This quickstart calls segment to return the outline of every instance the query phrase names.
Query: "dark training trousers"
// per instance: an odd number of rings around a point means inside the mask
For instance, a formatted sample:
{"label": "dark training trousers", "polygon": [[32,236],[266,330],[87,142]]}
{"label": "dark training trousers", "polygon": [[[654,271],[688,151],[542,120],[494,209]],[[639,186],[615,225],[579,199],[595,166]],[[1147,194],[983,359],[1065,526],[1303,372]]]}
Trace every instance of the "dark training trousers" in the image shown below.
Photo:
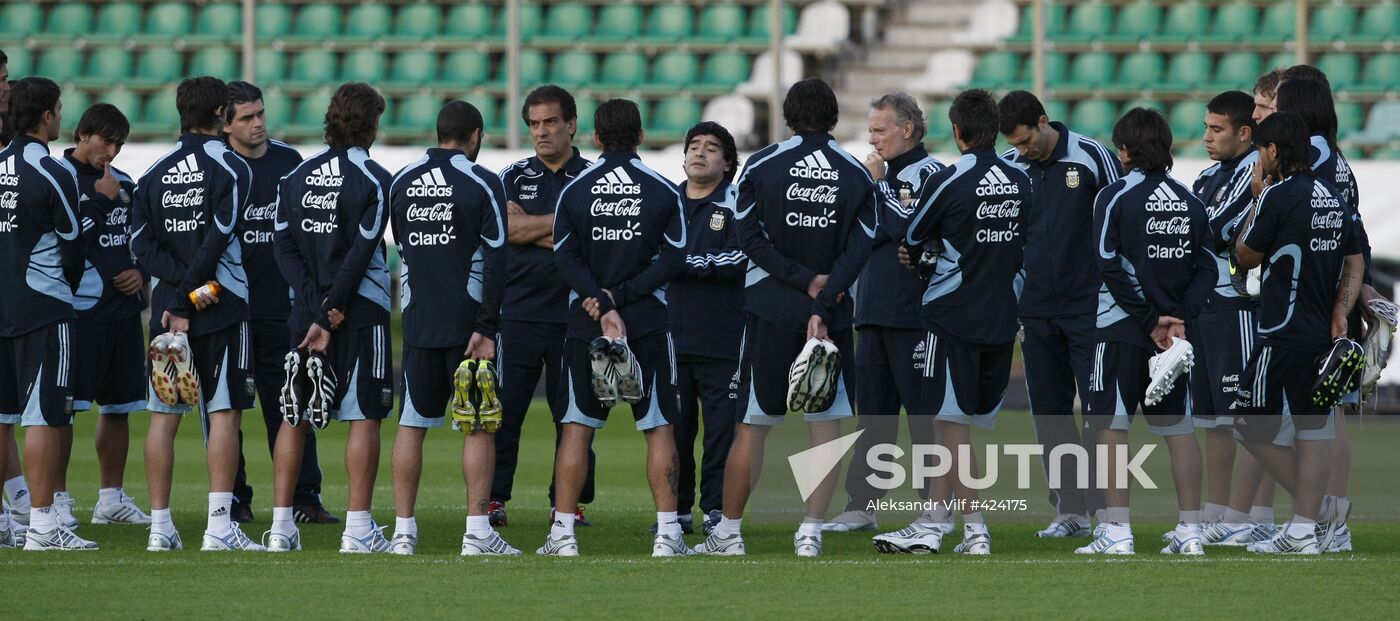
{"label": "dark training trousers", "polygon": [[[284,357],[290,349],[288,329],[285,322],[273,320],[253,320],[250,324],[254,361],[254,379],[263,421],[266,427],[269,454],[273,454],[277,435],[283,422],[279,409],[281,387],[284,379]],[[323,474],[318,463],[316,434],[313,429],[306,437],[303,458],[293,498],[294,506],[319,504]],[[243,433],[239,430],[240,456],[234,490],[235,504],[251,507],[254,493],[247,481],[243,448]]]}
{"label": "dark training trousers", "polygon": [[[1087,397],[1094,350],[1096,344],[1094,316],[1047,318],[1022,318],[1025,339],[1022,346],[1025,375],[1037,441],[1044,447],[1043,464],[1048,473],[1050,452],[1057,446],[1073,443],[1082,445],[1090,456],[1090,483],[1096,480],[1093,458],[1097,441],[1096,433],[1085,429],[1073,413],[1077,385],[1079,395]],[[1094,489],[1082,490],[1075,488],[1075,477],[1064,477],[1061,487],[1049,489],[1049,501],[1058,514],[1090,515],[1102,506],[1101,494]],[[1073,460],[1067,457],[1061,465],[1066,468],[1074,467]]]}

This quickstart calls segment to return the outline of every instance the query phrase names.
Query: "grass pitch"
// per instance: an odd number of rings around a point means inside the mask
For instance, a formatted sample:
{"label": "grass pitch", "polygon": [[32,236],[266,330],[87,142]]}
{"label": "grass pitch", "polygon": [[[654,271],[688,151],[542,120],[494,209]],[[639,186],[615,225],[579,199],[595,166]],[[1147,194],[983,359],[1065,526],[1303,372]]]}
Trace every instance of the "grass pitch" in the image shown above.
{"label": "grass pitch", "polygon": [[[102,544],[100,552],[39,554],[0,550],[0,579],[11,618],[193,618],[215,614],[243,618],[274,615],[311,619],[453,617],[488,615],[494,618],[691,616],[882,617],[958,614],[980,617],[1274,617],[1391,618],[1400,607],[1400,527],[1390,448],[1400,442],[1400,426],[1372,421],[1352,430],[1356,443],[1353,485],[1358,511],[1352,521],[1357,553],[1319,558],[1260,558],[1239,550],[1210,549],[1204,560],[1158,556],[1157,536],[1170,526],[1172,498],[1164,454],[1149,464],[1165,489],[1135,493],[1149,519],[1135,523],[1139,555],[1129,560],[1073,557],[1074,542],[1037,540],[1031,534],[1050,517],[1037,467],[1031,492],[993,488],[982,497],[1029,498],[1028,512],[988,515],[995,544],[991,558],[887,556],[874,552],[867,533],[827,534],[822,559],[796,559],[790,541],[800,510],[781,516],[752,516],[744,523],[749,555],[741,559],[691,558],[660,561],[649,558],[653,510],[643,474],[644,442],[622,415],[597,436],[598,497],[587,513],[597,526],[579,530],[582,559],[538,558],[532,553],[548,532],[546,490],[552,464],[552,432],[545,409],[538,405],[527,419],[510,521],[502,535],[527,554],[519,559],[469,560],[457,556],[466,502],[460,468],[461,437],[446,428],[429,433],[418,513],[420,546],[417,558],[340,556],[338,526],[302,526],[305,553],[285,555],[199,553],[207,487],[198,423],[185,420],[178,443],[173,515],[190,550],[169,554],[145,553],[143,527],[88,525],[96,494],[96,460],[92,450],[92,414],[80,416],[69,482],[82,524],[79,533]],[[270,523],[271,469],[261,428],[251,411],[244,425],[257,522],[244,527],[255,539]],[[326,506],[343,515],[345,427],[333,425],[320,438]],[[393,524],[389,451],[396,425],[386,422],[374,514],[380,524]],[[147,415],[133,416],[133,447],[126,489],[144,507],[148,506],[140,448]],[[1022,413],[1008,413],[995,433],[981,433],[978,441],[1030,441],[1030,420]],[[791,482],[780,461],[770,460],[764,479]],[[1279,515],[1285,515],[1286,496],[1280,492]],[[899,527],[899,520],[885,519],[881,527]],[[949,552],[959,537],[952,535],[943,547]]]}

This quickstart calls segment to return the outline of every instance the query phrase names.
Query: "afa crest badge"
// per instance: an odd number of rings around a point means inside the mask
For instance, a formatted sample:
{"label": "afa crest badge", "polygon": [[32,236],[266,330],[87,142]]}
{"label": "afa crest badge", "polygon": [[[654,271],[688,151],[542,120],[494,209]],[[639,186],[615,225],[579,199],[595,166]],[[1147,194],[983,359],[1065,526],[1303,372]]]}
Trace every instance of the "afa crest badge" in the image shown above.
{"label": "afa crest badge", "polygon": [[1079,187],[1080,183],[1079,170],[1071,168],[1066,174],[1065,178],[1066,186],[1071,189]]}
{"label": "afa crest badge", "polygon": [[726,219],[724,213],[716,210],[712,215],[709,221],[709,227],[714,231],[720,231],[724,229]]}

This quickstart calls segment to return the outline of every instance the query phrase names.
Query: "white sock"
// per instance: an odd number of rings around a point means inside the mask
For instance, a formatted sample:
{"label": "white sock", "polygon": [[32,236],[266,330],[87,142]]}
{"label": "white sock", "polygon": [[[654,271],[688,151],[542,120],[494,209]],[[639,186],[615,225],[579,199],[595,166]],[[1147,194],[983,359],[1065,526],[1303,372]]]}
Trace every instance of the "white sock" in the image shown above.
{"label": "white sock", "polygon": [[1205,503],[1202,513],[1202,521],[1207,522],[1220,522],[1224,520],[1227,510],[1227,506],[1211,503]]}
{"label": "white sock", "polygon": [[560,511],[555,511],[555,518],[551,528],[550,535],[554,537],[561,537],[567,535],[573,535],[575,530],[575,523],[576,517],[574,513],[568,513]]}
{"label": "white sock", "polygon": [[974,511],[976,512],[966,513],[962,515],[963,521],[965,525],[975,524],[981,524],[985,526],[985,519],[982,511]]}
{"label": "white sock", "polygon": [[1102,517],[1102,524],[1106,530],[1110,537],[1117,539],[1131,537],[1130,512],[1129,508],[1125,507],[1108,507],[1103,510]]}
{"label": "white sock", "polygon": [[120,503],[124,488],[118,487],[113,488],[101,488],[99,491],[99,504],[116,504]]}
{"label": "white sock", "polygon": [[346,516],[346,524],[345,533],[354,537],[363,537],[369,534],[373,527],[373,522],[370,511],[365,510],[363,511],[347,511]]}
{"label": "white sock", "polygon": [[1251,508],[1250,517],[1256,524],[1274,524],[1276,519],[1273,506],[1260,506],[1256,505]]}
{"label": "white sock", "polygon": [[272,520],[271,532],[281,535],[289,535],[294,534],[297,530],[294,520],[293,507],[274,507],[272,513]]}
{"label": "white sock", "polygon": [[1238,511],[1231,508],[1227,508],[1222,521],[1227,524],[1238,525],[1242,525],[1255,523],[1253,517],[1249,514]]}
{"label": "white sock", "polygon": [[798,536],[814,536],[820,538],[822,521],[821,520],[808,517],[799,525],[797,532]]}
{"label": "white sock", "polygon": [[492,533],[492,528],[489,521],[489,516],[485,515],[479,516],[467,516],[466,521],[466,533],[474,537],[482,538],[487,537]]}
{"label": "white sock", "polygon": [[942,503],[934,503],[934,505],[922,513],[917,522],[938,527],[952,523],[952,517],[947,507]]}
{"label": "white sock", "polygon": [[1288,525],[1286,533],[1289,537],[1298,538],[1305,537],[1316,532],[1317,523],[1313,520],[1295,514]]}
{"label": "white sock", "polygon": [[682,535],[682,530],[678,520],[678,516],[676,511],[665,512],[659,511],[656,513],[657,521],[658,535],[664,535],[670,537],[676,537]]}
{"label": "white sock", "polygon": [[47,533],[53,531],[58,525],[58,518],[57,513],[52,506],[41,508],[32,508],[31,515],[30,529],[35,532],[40,533]]}
{"label": "white sock", "polygon": [[207,531],[216,534],[228,533],[231,529],[231,508],[233,500],[233,492],[210,492],[208,496],[208,518]]}
{"label": "white sock", "polygon": [[19,513],[28,513],[31,509],[30,494],[25,477],[20,475],[5,481],[4,486],[5,493],[9,496],[12,510]]}
{"label": "white sock", "polygon": [[164,509],[154,509],[151,513],[152,522],[151,526],[152,532],[165,535],[173,535],[176,531],[172,519],[171,511],[168,507]]}
{"label": "white sock", "polygon": [[396,517],[394,535],[406,534],[416,536],[418,535],[418,526],[416,522],[416,517],[412,516],[408,517]]}
{"label": "white sock", "polygon": [[742,518],[734,518],[732,519],[722,515],[720,520],[713,530],[714,533],[722,537],[729,537],[741,534]]}
{"label": "white sock", "polygon": [[1191,526],[1199,526],[1202,512],[1198,510],[1192,511],[1179,511],[1179,523]]}

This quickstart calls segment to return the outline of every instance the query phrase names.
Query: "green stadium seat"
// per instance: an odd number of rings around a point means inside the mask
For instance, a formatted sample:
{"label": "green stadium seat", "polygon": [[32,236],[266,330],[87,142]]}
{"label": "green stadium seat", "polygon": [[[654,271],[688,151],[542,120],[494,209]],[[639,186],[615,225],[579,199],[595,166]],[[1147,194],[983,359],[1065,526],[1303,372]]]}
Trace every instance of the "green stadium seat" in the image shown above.
{"label": "green stadium seat", "polygon": [[388,84],[399,86],[425,86],[433,83],[439,74],[437,55],[433,52],[425,50],[406,50],[400,52],[394,57],[387,79]]}
{"label": "green stadium seat", "polygon": [[751,72],[751,63],[748,55],[740,52],[729,51],[713,53],[705,60],[701,73],[701,84],[709,86],[726,87],[730,88],[747,80]]}
{"label": "green stadium seat", "polygon": [[108,103],[118,108],[127,117],[129,122],[136,122],[140,120],[141,104],[141,97],[134,92],[124,87],[119,86],[111,89],[98,89],[98,95],[94,98],[94,102]]}
{"label": "green stadium seat", "polygon": [[442,66],[441,78],[438,83],[443,86],[470,87],[490,81],[491,60],[486,54],[473,50],[459,50],[448,53]]}
{"label": "green stadium seat", "polygon": [[390,34],[393,21],[392,10],[384,4],[358,4],[347,13],[344,39],[352,41],[371,41],[378,40]]}
{"label": "green stadium seat", "polygon": [[255,82],[269,84],[282,81],[286,75],[286,69],[285,56],[280,52],[269,47],[259,46],[255,53]]}
{"label": "green stadium seat", "polygon": [[427,41],[437,37],[441,29],[440,25],[443,20],[443,12],[439,6],[425,3],[407,5],[400,8],[396,14],[393,32],[393,37],[402,40]]}
{"label": "green stadium seat", "polygon": [[[1366,119],[1365,130],[1360,134],[1353,137],[1355,141],[1365,144],[1382,144],[1400,139],[1400,102],[1392,101],[1384,101],[1375,103],[1371,108]],[[1394,147],[1398,145],[1390,145]]]}
{"label": "green stadium seat", "polygon": [[1254,0],[1239,0],[1220,6],[1217,10],[1208,40],[1219,42],[1234,42],[1244,40],[1254,33],[1258,25],[1259,11],[1257,4]]}
{"label": "green stadium seat", "polygon": [[303,87],[313,87],[331,83],[336,80],[336,69],[337,65],[335,56],[332,52],[321,49],[306,49],[296,54],[292,59],[289,80]]}
{"label": "green stadium seat", "polygon": [[699,63],[695,55],[687,51],[679,50],[673,50],[659,55],[653,60],[651,78],[647,85],[654,88],[674,89],[687,87],[696,80],[699,70]]}
{"label": "green stadium seat", "polygon": [[645,34],[642,39],[648,41],[673,43],[687,40],[692,36],[694,29],[694,13],[689,5],[671,4],[662,4],[654,7],[649,14]]}
{"label": "green stadium seat", "polygon": [[1213,72],[1211,56],[1202,52],[1179,52],[1171,57],[1169,61],[1166,76],[1161,88],[1165,90],[1191,90],[1203,87],[1210,79]]}
{"label": "green stadium seat", "polygon": [[951,124],[948,119],[948,112],[952,104],[951,100],[940,100],[929,104],[927,112],[928,126],[927,139],[931,140],[936,143],[946,142],[952,138],[952,131]]}
{"label": "green stadium seat", "polygon": [[1158,3],[1151,0],[1139,0],[1138,2],[1121,7],[1117,12],[1116,23],[1110,39],[1123,42],[1133,42],[1151,40],[1156,34],[1161,25],[1162,17],[1162,8]]}
{"label": "green stadium seat", "polygon": [[572,50],[556,54],[551,61],[550,76],[549,80],[554,83],[567,88],[576,88],[591,83],[597,70],[597,60],[594,54],[590,52]]}
{"label": "green stadium seat", "polygon": [[[538,50],[526,49],[521,51],[519,62],[519,78],[522,89],[529,88],[533,85],[544,83],[547,75],[547,61],[544,53]],[[505,83],[507,79],[504,59],[498,71],[498,79],[501,83]]]}
{"label": "green stadium seat", "polygon": [[[768,3],[762,3],[755,6],[750,14],[746,36],[748,40],[755,41],[768,42],[771,29]],[[783,3],[783,32],[785,36],[795,34],[798,18],[798,10],[792,3]]]}
{"label": "green stadium seat", "polygon": [[1271,5],[1265,10],[1260,25],[1247,39],[1257,42],[1269,42],[1290,41],[1295,39],[1296,21],[1295,17],[1296,13],[1294,2],[1282,2]]}
{"label": "green stadium seat", "polygon": [[1182,101],[1173,106],[1168,117],[1168,121],[1174,137],[1180,139],[1184,137],[1191,138],[1203,133],[1204,112],[1206,108],[1206,103],[1199,101]]}
{"label": "green stadium seat", "polygon": [[256,38],[260,41],[265,41],[287,37],[291,32],[293,21],[291,6],[287,4],[260,2],[255,7]]}
{"label": "green stadium seat", "polygon": [[97,84],[111,84],[123,82],[132,73],[132,62],[131,53],[121,47],[115,45],[90,49],[86,66],[83,73],[84,81]]}
{"label": "green stadium seat", "polygon": [[648,69],[648,63],[646,57],[639,52],[631,51],[621,51],[612,53],[604,58],[598,77],[596,86],[600,88],[615,89],[631,89],[645,79]]}
{"label": "green stadium seat", "polygon": [[599,104],[593,95],[584,95],[576,96],[575,100],[577,115],[577,128],[576,132],[579,137],[584,138],[581,142],[585,143],[589,142],[588,138],[592,133],[594,129],[594,115]]}
{"label": "green stadium seat", "polygon": [[1103,99],[1088,99],[1079,103],[1074,107],[1067,125],[1078,133],[1102,140],[1111,135],[1113,126],[1118,117],[1116,106],[1110,101]]}
{"label": "green stadium seat", "polygon": [[61,39],[83,37],[87,36],[92,30],[93,22],[93,13],[92,6],[85,2],[67,2],[54,5],[50,12],[42,34],[44,39]]}
{"label": "green stadium seat", "polygon": [[728,42],[739,38],[744,28],[744,15],[743,8],[736,4],[708,4],[700,14],[697,40],[708,42]]}
{"label": "green stadium seat", "polygon": [[320,88],[309,94],[305,95],[299,99],[295,107],[295,125],[302,131],[310,130],[319,133],[324,129],[324,119],[327,108],[334,92],[330,86]]}
{"label": "green stadium seat", "polygon": [[1261,73],[1276,68],[1285,69],[1295,64],[1297,59],[1296,54],[1290,51],[1285,52],[1281,51],[1269,56],[1266,61],[1261,67]]}
{"label": "green stadium seat", "polygon": [[1215,88],[1222,90],[1250,90],[1257,79],[1263,72],[1259,57],[1254,52],[1231,52],[1223,55],[1217,64],[1213,84]]}
{"label": "green stadium seat", "polygon": [[[587,38],[592,29],[592,8],[586,5],[571,3],[551,4],[544,22],[550,24],[549,28],[535,32],[529,40],[559,44],[575,42]],[[522,32],[524,27],[522,22]]]}
{"label": "green stadium seat", "polygon": [[[238,2],[220,2],[206,5],[199,13],[195,30],[197,40],[224,42],[232,43],[240,39],[242,31],[242,9]],[[261,29],[262,23],[256,24]]]}
{"label": "green stadium seat", "polygon": [[284,93],[279,90],[263,90],[263,99],[268,133],[274,135],[291,122],[293,110],[292,100]]}
{"label": "green stadium seat", "polygon": [[240,54],[232,49],[224,47],[204,47],[196,51],[191,60],[189,71],[189,75],[194,76],[207,75],[216,77],[226,81],[241,79]]}
{"label": "green stadium seat", "polygon": [[499,106],[495,97],[488,95],[472,97],[466,100],[476,107],[483,117],[484,134],[496,133],[501,131],[503,127],[501,123]]}
{"label": "green stadium seat", "polygon": [[147,96],[143,108],[140,123],[144,126],[143,133],[157,133],[165,135],[174,135],[179,133],[180,127],[180,120],[176,102],[176,85],[168,85],[160,90]]}
{"label": "green stadium seat", "polygon": [[[1065,54],[1053,52],[1047,52],[1045,60],[1045,84],[1051,89],[1067,80],[1069,60]],[[1021,68],[1021,78],[1019,82],[1014,82],[1001,84],[998,88],[1023,88],[1028,89],[1033,86],[1034,78],[1034,68],[1033,55],[1027,54]]]}
{"label": "green stadium seat", "polygon": [[1378,3],[1366,8],[1361,18],[1358,32],[1353,36],[1353,40],[1360,42],[1371,42],[1390,41],[1400,37],[1400,7],[1390,3]]}
{"label": "green stadium seat", "polygon": [[62,106],[61,111],[61,122],[60,127],[61,135],[66,138],[71,137],[83,115],[92,103],[90,95],[85,91],[77,89],[68,89],[61,93],[60,101]]}
{"label": "green stadium seat", "polygon": [[1135,108],[1140,108],[1153,109],[1165,115],[1168,108],[1164,103],[1159,100],[1151,99],[1134,99],[1123,104],[1119,109],[1118,118]]}
{"label": "green stadium seat", "polygon": [[592,40],[599,42],[610,43],[628,41],[641,36],[643,25],[643,12],[641,7],[634,4],[606,4],[600,8]]}
{"label": "green stadium seat", "polygon": [[1001,51],[992,51],[980,55],[977,61],[971,81],[972,86],[981,88],[996,89],[1016,81],[1021,56],[1013,52]]}
{"label": "green stadium seat", "polygon": [[493,18],[492,9],[489,5],[472,3],[473,4],[458,4],[449,9],[444,24],[443,34],[445,39],[463,41],[477,41],[489,39],[499,39],[499,34],[493,30]]}
{"label": "green stadium seat", "polygon": [[[538,4],[527,4],[522,2],[520,6],[520,33],[523,40],[527,41],[531,40],[543,30],[543,10]],[[508,12],[503,5],[496,15],[496,23],[494,34],[504,37],[507,31],[508,21]]]}
{"label": "green stadium seat", "polygon": [[658,103],[647,127],[649,133],[657,134],[654,138],[664,138],[674,140],[678,140],[683,137],[686,131],[700,121],[702,110],[701,102],[688,98],[672,97],[665,99]]}
{"label": "green stadium seat", "polygon": [[1209,21],[1210,13],[1208,8],[1198,0],[1187,0],[1183,2],[1172,4],[1167,10],[1161,32],[1157,38],[1163,41],[1175,42],[1196,40],[1200,39]]}
{"label": "green stadium seat", "polygon": [[330,3],[303,4],[296,14],[292,33],[294,38],[311,41],[337,37],[341,31],[342,14],[339,5]]}
{"label": "green stadium seat", "polygon": [[75,79],[82,75],[81,71],[83,56],[81,52],[73,48],[63,47],[56,47],[43,50],[39,56],[34,73],[36,75],[46,77],[57,82],[61,83]]}
{"label": "green stadium seat", "polygon": [[1108,86],[1115,75],[1116,61],[1113,55],[1105,52],[1086,52],[1078,55],[1071,62],[1068,80],[1064,83],[1070,88],[1102,88]]}
{"label": "green stadium seat", "polygon": [[1099,0],[1084,2],[1075,2],[1069,13],[1067,28],[1063,31],[1049,33],[1051,39],[1074,42],[1092,41],[1104,38],[1111,32],[1114,14],[1113,7]]}
{"label": "green stadium seat", "polygon": [[1043,106],[1046,112],[1047,118],[1052,121],[1066,121],[1069,115],[1069,106],[1064,100],[1051,100],[1049,101],[1043,101]]}
{"label": "green stadium seat", "polygon": [[1359,58],[1356,54],[1348,53],[1326,53],[1315,59],[1312,64],[1325,73],[1333,91],[1342,91],[1349,90],[1360,81],[1361,66]]}
{"label": "green stadium seat", "polygon": [[1361,103],[1352,101],[1340,101],[1333,103],[1338,122],[1337,135],[1340,140],[1346,140],[1361,131],[1364,117]]}
{"label": "green stadium seat", "polygon": [[1119,88],[1140,89],[1151,89],[1159,85],[1163,78],[1165,62],[1160,53],[1139,51],[1126,55],[1120,64],[1117,82]]}
{"label": "green stadium seat", "polygon": [[145,85],[156,85],[174,82],[185,77],[183,60],[179,54],[174,54],[167,50],[155,48],[149,48],[143,51],[138,61],[135,76],[137,83]]}
{"label": "green stadium seat", "polygon": [[1320,7],[1312,12],[1309,22],[1309,42],[1324,43],[1329,43],[1335,40],[1348,39],[1355,30],[1357,16],[1356,9],[1349,6],[1332,4]]}
{"label": "green stadium seat", "polygon": [[42,30],[43,21],[42,10],[38,4],[14,2],[16,3],[9,3],[0,10],[0,34],[11,40],[16,40],[28,37]]}
{"label": "green stadium seat", "polygon": [[[1047,39],[1053,39],[1056,33],[1064,31],[1066,22],[1066,9],[1064,5],[1057,3],[1052,0],[1045,3],[1045,12],[1046,34]],[[1034,11],[1032,6],[1023,5],[1018,8],[1020,15],[1020,25],[1017,33],[1008,39],[1008,43],[1018,43],[1023,44],[1032,42],[1034,35]]]}
{"label": "green stadium seat", "polygon": [[357,48],[345,54],[342,60],[340,76],[341,81],[349,81],[364,82],[372,85],[376,85],[385,80],[388,64],[384,54],[377,50],[370,48]]}
{"label": "green stadium seat", "polygon": [[192,32],[193,19],[191,5],[184,2],[165,2],[156,4],[148,9],[145,28],[142,32],[143,36],[154,39],[181,38]]}
{"label": "green stadium seat", "polygon": [[1371,56],[1365,66],[1359,90],[1370,92],[1384,92],[1388,90],[1395,90],[1400,84],[1400,53],[1389,52]]}
{"label": "green stadium seat", "polygon": [[410,96],[396,103],[394,115],[387,125],[397,131],[407,131],[419,133],[427,133],[436,126],[436,119],[445,102],[441,96],[432,92],[422,92]]}
{"label": "green stadium seat", "polygon": [[89,32],[85,37],[94,42],[117,42],[134,36],[140,33],[142,16],[141,6],[133,2],[113,2],[102,4],[93,25],[95,30]]}
{"label": "green stadium seat", "polygon": [[4,50],[8,58],[7,67],[9,74],[9,79],[14,80],[33,75],[34,61],[32,53],[26,47],[12,47]]}

